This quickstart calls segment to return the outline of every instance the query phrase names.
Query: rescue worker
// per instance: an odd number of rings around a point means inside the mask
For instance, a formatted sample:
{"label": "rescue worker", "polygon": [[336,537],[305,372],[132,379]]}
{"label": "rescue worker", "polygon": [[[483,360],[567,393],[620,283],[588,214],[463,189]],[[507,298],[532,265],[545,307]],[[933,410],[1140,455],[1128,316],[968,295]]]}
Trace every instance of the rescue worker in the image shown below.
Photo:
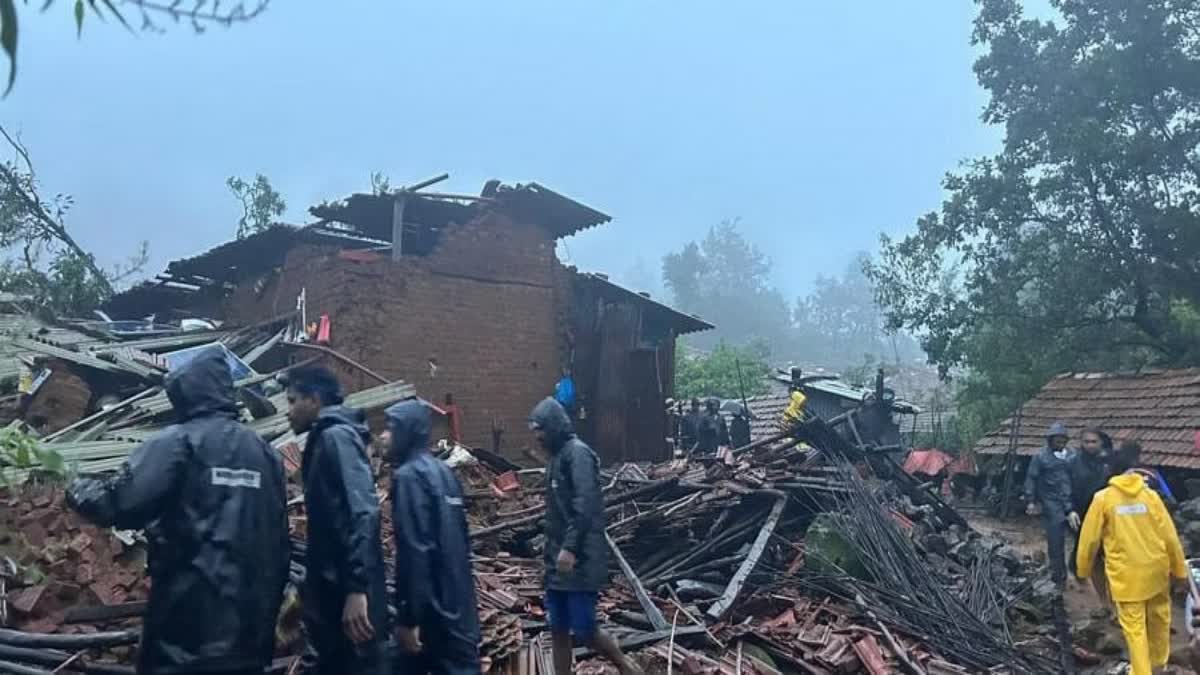
{"label": "rescue worker", "polygon": [[621,650],[612,636],[597,627],[596,609],[599,592],[608,580],[603,500],[601,496],[599,461],[593,450],[576,436],[566,412],[554,399],[547,398],[537,404],[530,415],[530,426],[542,447],[551,453],[546,479],[546,516],[544,556],[546,597],[545,601],[552,638],[555,675],[569,675],[572,671],[572,651],[575,639],[582,642],[616,665],[623,675],[641,675],[641,671]]}
{"label": "rescue worker", "polygon": [[1031,459],[1026,475],[1024,488],[1028,514],[1033,515],[1040,507],[1047,540],[1047,553],[1052,579],[1061,591],[1066,579],[1065,541],[1069,515],[1072,511],[1070,467],[1074,452],[1067,447],[1069,440],[1069,434],[1063,422],[1054,422],[1046,434],[1046,446]]}
{"label": "rescue worker", "polygon": [[744,405],[739,405],[729,425],[729,432],[730,442],[733,448],[741,448],[751,444],[751,433],[749,415]]}
{"label": "rescue worker", "polygon": [[306,632],[317,657],[316,672],[324,675],[386,672],[385,642],[388,634],[385,571],[383,561],[379,504],[366,450],[369,434],[361,411],[344,406],[337,379],[326,368],[302,368],[291,372],[287,395],[289,404],[288,419],[294,433],[308,433],[301,464],[307,522],[306,576],[302,594]]}
{"label": "rescue worker", "polygon": [[1153,669],[1166,665],[1170,654],[1171,622],[1171,581],[1186,584],[1188,571],[1181,544],[1171,518],[1158,494],[1147,486],[1145,479],[1133,470],[1139,461],[1140,447],[1136,444],[1123,444],[1112,464],[1117,475],[1110,479],[1106,488],[1097,493],[1082,525],[1077,562],[1079,578],[1087,578],[1092,574],[1095,557],[1103,549],[1105,570],[1129,654],[1132,675],[1150,675]]}
{"label": "rescue worker", "polygon": [[[1071,511],[1068,515],[1068,524],[1072,530],[1078,533],[1095,494],[1105,488],[1110,477],[1109,464],[1112,447],[1112,439],[1104,432],[1095,428],[1090,428],[1083,431],[1080,437],[1080,449],[1073,457],[1069,467],[1071,484],[1072,500]],[[1094,589],[1106,608],[1109,600],[1105,574],[1095,573],[1090,577]],[[1072,572],[1076,572],[1079,538],[1075,536],[1075,545],[1068,559],[1068,564]]]}
{"label": "rescue worker", "polygon": [[480,634],[468,528],[460,483],[451,469],[428,451],[432,424],[429,408],[419,401],[404,401],[391,406],[386,412],[391,439],[393,522],[396,545],[395,580],[398,642],[403,653],[395,671],[402,674],[435,673],[441,675],[480,673],[479,646]]}
{"label": "rescue worker", "polygon": [[262,673],[272,659],[276,621],[288,576],[290,550],[284,469],[279,455],[260,437],[238,421],[233,378],[223,352],[211,348],[166,376],[165,390],[179,420],[138,447],[116,475],[107,479],[81,478],[72,482],[65,497],[68,505],[97,526],[146,530],[151,587],[138,658],[138,672],[144,675],[160,673]]}
{"label": "rescue worker", "polygon": [[729,435],[726,423],[719,410],[719,401],[714,398],[706,400],[705,409],[699,423],[697,437],[697,451],[704,454],[715,454],[719,448],[729,446]]}
{"label": "rescue worker", "polygon": [[690,404],[690,409],[687,414],[683,417],[680,426],[680,430],[681,448],[686,452],[691,452],[696,448],[698,431],[702,414],[700,407],[700,402],[698,398],[692,398]]}

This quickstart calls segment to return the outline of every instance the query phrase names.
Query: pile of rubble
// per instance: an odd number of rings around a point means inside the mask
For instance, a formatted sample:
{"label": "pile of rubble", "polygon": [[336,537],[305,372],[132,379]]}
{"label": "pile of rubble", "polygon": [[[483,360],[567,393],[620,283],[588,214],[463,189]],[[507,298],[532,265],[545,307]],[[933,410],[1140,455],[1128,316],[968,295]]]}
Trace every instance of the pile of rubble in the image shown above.
{"label": "pile of rubble", "polygon": [[[602,475],[614,583],[603,594],[598,610],[624,648],[688,672],[831,673],[904,671],[938,673],[976,672],[1002,666],[1016,672],[1047,671],[1053,641],[1029,630],[1050,618],[1036,568],[1001,542],[975,534],[959,514],[901,470],[888,448],[864,444],[851,415],[828,421],[812,417],[790,422],[779,434],[718,458],[682,459],[655,465],[625,465]],[[61,489],[34,468],[4,475],[19,485],[0,494],[0,666],[49,667],[88,672],[127,672],[149,583],[139,534],[98,529],[81,522],[62,506]],[[472,532],[485,669],[531,675],[551,673],[541,577],[544,471],[522,468],[491,452],[444,443],[437,450],[462,480]],[[230,333],[218,343],[243,370],[237,383],[246,422],[282,454],[291,479],[292,583],[277,633],[280,668],[290,667],[303,649],[293,590],[304,576],[305,518],[298,474],[304,438],[289,432],[279,375],[312,359],[269,357],[277,349],[289,349],[286,327],[267,333]],[[170,404],[156,379],[171,366],[165,361],[107,348],[101,352],[70,352],[91,367],[149,371],[142,389],[38,439],[38,445],[86,472],[114,470],[132,448],[171,421]],[[404,382],[388,382],[326,347],[319,356],[337,361],[380,383],[348,397],[346,403],[374,415],[393,402],[416,395]],[[375,451],[375,464],[387,557],[391,560],[390,481],[382,453]],[[275,362],[273,370],[259,374],[252,366]],[[27,348],[54,351],[30,341]]]}

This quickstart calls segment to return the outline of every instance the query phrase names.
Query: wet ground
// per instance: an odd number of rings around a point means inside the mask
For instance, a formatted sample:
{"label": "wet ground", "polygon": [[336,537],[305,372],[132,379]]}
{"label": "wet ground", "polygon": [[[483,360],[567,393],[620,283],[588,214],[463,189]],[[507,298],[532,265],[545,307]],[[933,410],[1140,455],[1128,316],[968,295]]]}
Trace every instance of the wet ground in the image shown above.
{"label": "wet ground", "polygon": [[[1105,672],[1125,660],[1124,653],[1107,655],[1102,652],[1113,651],[1114,645],[1123,645],[1123,639],[1115,619],[1099,620],[1095,619],[1105,607],[1089,582],[1081,582],[1069,578],[1065,594],[1067,610],[1073,625],[1091,621],[1093,630],[1087,631],[1090,635],[1076,636],[1075,643],[1090,652],[1103,656],[1104,666],[1099,672]],[[1002,537],[1018,550],[1044,559],[1045,543],[1040,521],[1035,517],[1021,516],[1003,520],[972,512],[965,508],[964,514],[975,528],[984,534],[992,534]],[[1188,643],[1184,614],[1183,598],[1176,597],[1173,609],[1172,649],[1174,656],[1172,661],[1184,666],[1184,650]],[[1074,542],[1068,541],[1068,552]],[[1189,669],[1173,672],[1193,672]]]}

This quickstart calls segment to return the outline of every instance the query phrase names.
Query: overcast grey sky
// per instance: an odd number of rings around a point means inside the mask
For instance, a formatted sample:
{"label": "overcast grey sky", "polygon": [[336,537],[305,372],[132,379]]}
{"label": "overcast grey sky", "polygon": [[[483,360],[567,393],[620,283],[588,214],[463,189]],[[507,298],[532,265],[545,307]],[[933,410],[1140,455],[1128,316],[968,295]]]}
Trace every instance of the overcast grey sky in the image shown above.
{"label": "overcast grey sky", "polygon": [[288,200],[288,222],[305,223],[310,204],[368,189],[371,171],[384,171],[396,185],[449,171],[444,189],[476,193],[487,178],[539,182],[614,216],[614,222],[568,240],[563,257],[584,269],[637,277],[636,264],[656,275],[662,254],[698,237],[721,219],[740,217],[747,235],[774,257],[779,285],[791,296],[804,291],[817,274],[838,273],[858,249],[875,250],[879,232],[901,233],[941,201],[940,178],[962,159],[996,149],[1000,134],[978,121],[985,98],[970,69],[975,56],[969,42],[974,4],[949,0],[767,3],[534,0],[409,2],[276,0],[255,22],[196,35],[184,26],[161,35],[132,34],[90,18],[77,41],[69,2],[58,2],[43,16],[23,6],[19,80],[4,106],[3,123],[20,132],[34,156],[46,192],[72,192],[77,203],[68,221],[79,239],[108,262],[122,258],[142,240],[149,240],[153,274],[171,259],[194,254],[233,236],[239,208],[224,184],[227,176],[265,173]]}

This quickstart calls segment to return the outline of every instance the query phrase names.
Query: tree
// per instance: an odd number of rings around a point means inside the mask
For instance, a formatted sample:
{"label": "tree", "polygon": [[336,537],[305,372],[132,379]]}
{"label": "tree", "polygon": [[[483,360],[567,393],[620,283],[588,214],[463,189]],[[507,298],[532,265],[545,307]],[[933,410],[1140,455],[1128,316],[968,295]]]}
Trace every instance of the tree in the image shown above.
{"label": "tree", "polygon": [[805,344],[811,360],[818,360],[829,366],[841,368],[862,364],[864,360],[882,363],[886,361],[910,361],[922,356],[919,348],[910,335],[887,330],[883,313],[876,301],[874,287],[864,270],[870,266],[870,257],[864,252],[859,252],[840,277],[817,277],[813,291],[796,301],[794,320],[801,341]]}
{"label": "tree", "polygon": [[891,326],[919,332],[930,359],[946,373],[959,366],[970,369],[960,400],[981,426],[990,426],[1059,371],[1199,363],[1196,308],[1200,306],[1200,90],[1193,75],[1200,70],[1200,4],[1163,0],[1050,0],[1060,16],[1056,22],[1026,18],[1016,0],[979,0],[972,41],[985,50],[974,70],[990,97],[983,121],[1005,128],[1004,148],[994,156],[975,159],[944,180],[947,197],[939,211],[918,219],[916,232],[897,241],[884,237],[880,259],[869,271]]}
{"label": "tree", "polygon": [[674,296],[675,304],[685,311],[696,314],[714,323],[718,329],[711,334],[698,336],[697,344],[707,346],[724,339],[735,345],[744,345],[753,340],[762,340],[773,349],[789,343],[791,336],[790,310],[781,293],[770,284],[771,260],[740,234],[737,221],[726,221],[711,228],[703,240],[686,244],[680,251],[664,257],[662,265],[663,281]]}
{"label": "tree", "polygon": [[237,238],[241,239],[270,227],[286,210],[286,203],[278,192],[274,190],[269,181],[264,175],[258,173],[253,181],[249,183],[238,177],[228,177],[227,186],[242,205],[243,213],[238,222]]}
{"label": "tree", "polygon": [[100,305],[112,295],[116,286],[142,270],[147,260],[147,245],[143,242],[138,251],[124,266],[107,271],[100,268],[93,257],[76,242],[65,224],[65,216],[74,202],[69,195],[57,194],[50,200],[44,200],[39,191],[39,183],[29,151],[16,137],[0,126],[0,135],[14,151],[16,158],[0,164],[0,250],[5,254],[0,266],[0,290],[31,297],[38,306],[60,315],[82,315]]}
{"label": "tree", "polygon": [[766,361],[767,349],[760,343],[738,348],[721,340],[711,352],[696,356],[689,356],[683,348],[676,350],[675,397],[680,400],[704,397],[713,397],[737,399],[742,396],[743,388],[747,397],[766,393],[766,377],[771,373]]}
{"label": "tree", "polygon": [[[220,0],[191,0],[185,5],[182,0],[156,2],[145,0],[74,0],[71,4],[78,35],[82,33],[83,24],[88,11],[101,20],[111,19],[128,29],[132,28],[126,17],[134,13],[140,17],[142,30],[160,32],[162,19],[169,18],[175,23],[187,21],[197,33],[204,32],[209,25],[229,25],[250,20],[265,11],[269,0],[258,0],[252,3],[239,2],[229,3],[222,9]],[[0,0],[0,46],[9,60],[9,74],[6,93],[11,90],[16,78],[19,31],[17,0]],[[55,0],[40,0],[40,11],[44,12],[56,4]]]}

